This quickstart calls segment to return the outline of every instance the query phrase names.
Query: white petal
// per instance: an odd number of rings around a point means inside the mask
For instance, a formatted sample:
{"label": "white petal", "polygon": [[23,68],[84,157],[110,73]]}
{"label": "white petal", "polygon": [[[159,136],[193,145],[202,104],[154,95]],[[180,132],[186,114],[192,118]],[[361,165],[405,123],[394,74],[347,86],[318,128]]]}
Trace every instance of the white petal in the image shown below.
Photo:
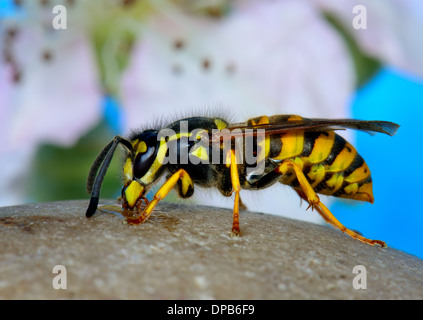
{"label": "white petal", "polygon": [[[260,2],[245,6],[222,20],[214,21],[174,13],[157,15],[151,20],[146,32],[135,48],[132,59],[122,83],[122,100],[128,116],[128,128],[135,128],[156,118],[174,114],[178,115],[179,110],[186,108],[199,112],[206,106],[223,105],[233,112],[235,121],[242,121],[252,116],[266,114],[294,113],[309,117],[347,117],[355,80],[351,61],[342,39],[313,7],[302,2],[280,1],[276,2]],[[292,214],[296,218],[307,218],[319,221],[316,214],[303,213],[305,208],[299,208],[300,199],[289,187],[280,186],[269,193],[275,195],[270,201],[255,201],[256,198],[268,194],[268,190],[243,198],[249,209],[265,212]],[[208,192],[201,202],[214,205],[218,203],[230,207],[233,200],[222,201],[220,195],[214,197]]]}
{"label": "white petal", "polygon": [[[9,123],[9,131],[10,143],[16,145],[36,145],[41,142],[50,142],[68,145],[72,144],[98,121],[101,115],[101,91],[97,85],[97,76],[95,68],[95,63],[92,58],[87,41],[82,36],[56,46],[52,54],[51,61],[43,62],[41,58],[42,54],[42,49],[34,43],[23,41],[17,44],[17,51],[22,52],[29,52],[22,62],[22,81],[13,86],[12,90],[6,92],[6,97],[9,101],[9,107],[15,110],[14,114]],[[34,47],[30,52],[29,47]]]}
{"label": "white petal", "polygon": [[[336,1],[328,0],[314,0],[321,8],[332,12],[336,18],[342,22],[346,30],[350,32],[365,53],[378,59],[384,63],[404,70],[419,76],[423,76],[423,38],[420,31],[423,30],[423,4],[421,0],[374,0],[365,2],[357,0],[340,0]],[[355,29],[352,24],[353,20],[359,13],[353,13],[353,7],[359,5],[364,6],[367,14],[367,29]]]}
{"label": "white petal", "polygon": [[[354,82],[354,77],[350,59],[341,39],[321,17],[308,6],[302,3],[280,2],[265,2],[235,12],[224,20],[212,21],[174,13],[154,17],[134,51],[131,63],[123,79],[122,92],[123,105],[128,113],[128,127],[135,127],[155,117],[185,108],[197,110],[212,105],[223,105],[236,112],[239,120],[262,113],[300,113],[306,116],[345,116]],[[177,41],[183,41],[182,49],[175,49],[173,44]],[[210,64],[208,70],[202,66],[207,60]]]}
{"label": "white petal", "polygon": [[101,91],[98,87],[95,65],[88,42],[83,35],[76,35],[58,34],[51,53],[51,59],[44,61],[43,56],[44,50],[51,48],[38,29],[21,29],[13,44],[14,59],[22,73],[18,82],[14,83],[10,64],[4,65],[1,60],[0,73],[0,91],[2,95],[0,101],[0,134],[2,138],[2,148],[0,148],[0,174],[2,178],[0,184],[0,205],[15,204],[22,199],[24,191],[21,187],[26,178],[30,163],[38,145],[43,142],[48,142],[69,145],[76,142],[79,137],[94,126],[101,116]]}

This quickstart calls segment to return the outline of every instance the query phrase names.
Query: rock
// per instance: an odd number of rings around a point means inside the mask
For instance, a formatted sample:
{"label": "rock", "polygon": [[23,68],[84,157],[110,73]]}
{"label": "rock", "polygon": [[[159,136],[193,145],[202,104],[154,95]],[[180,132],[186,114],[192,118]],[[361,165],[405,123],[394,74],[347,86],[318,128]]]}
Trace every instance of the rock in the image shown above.
{"label": "rock", "polygon": [[[84,216],[88,201],[67,201],[61,202],[34,204],[0,208],[0,299],[423,299],[423,260],[391,248],[372,247],[355,240],[333,228],[271,215],[241,211],[241,237],[231,237],[232,212],[225,209],[160,203],[148,222],[138,226],[126,225],[118,215],[97,212],[90,220]],[[366,289],[355,289],[353,285],[354,278],[359,285],[366,285]],[[66,285],[66,289],[54,289],[53,281],[61,286]],[[52,272],[56,265],[64,266],[65,270]]]}

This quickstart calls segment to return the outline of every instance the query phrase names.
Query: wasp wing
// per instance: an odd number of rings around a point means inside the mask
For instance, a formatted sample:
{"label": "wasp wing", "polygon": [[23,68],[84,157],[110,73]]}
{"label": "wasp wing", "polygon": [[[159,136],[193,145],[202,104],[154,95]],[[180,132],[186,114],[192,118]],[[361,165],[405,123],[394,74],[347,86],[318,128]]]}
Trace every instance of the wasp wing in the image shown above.
{"label": "wasp wing", "polygon": [[[371,121],[348,119],[317,119],[319,118],[311,119],[303,118],[300,120],[290,120],[277,123],[262,124],[256,125],[247,125],[244,123],[230,125],[228,128],[232,130],[239,129],[242,131],[242,135],[255,135],[254,133],[246,132],[247,129],[264,129],[266,135],[275,134],[298,130],[305,131],[330,131],[348,129],[352,129],[364,131],[371,133],[374,132],[384,133],[393,136],[399,127],[399,125],[395,123],[387,121]],[[231,135],[236,136],[236,132]]]}

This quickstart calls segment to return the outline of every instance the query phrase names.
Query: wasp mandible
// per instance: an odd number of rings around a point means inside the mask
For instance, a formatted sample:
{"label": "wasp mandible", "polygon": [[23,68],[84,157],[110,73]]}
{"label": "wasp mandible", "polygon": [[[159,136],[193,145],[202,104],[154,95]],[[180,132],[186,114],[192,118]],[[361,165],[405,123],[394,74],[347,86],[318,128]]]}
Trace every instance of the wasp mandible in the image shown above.
{"label": "wasp mandible", "polygon": [[[96,212],[102,183],[117,146],[122,145],[124,149],[122,203],[123,210],[135,212],[138,216],[127,218],[128,224],[140,224],[148,219],[157,203],[167,195],[175,187],[182,198],[189,198],[194,193],[194,185],[217,188],[223,196],[229,197],[234,193],[232,235],[240,235],[239,210],[241,189],[257,190],[266,188],[278,182],[292,187],[298,195],[322,216],[325,221],[354,238],[370,245],[386,246],[385,242],[366,238],[341,224],[324,204],[320,200],[318,194],[351,199],[373,203],[372,180],[369,167],[353,146],[334,131],[352,129],[394,135],[400,125],[386,121],[365,121],[349,119],[310,119],[295,115],[275,115],[252,118],[244,123],[231,124],[223,118],[213,117],[191,117],[176,121],[162,128],[154,128],[130,134],[128,140],[118,135],[102,150],[91,167],[87,182],[87,190],[92,196],[85,216],[90,217]],[[145,196],[149,188],[164,174],[168,175],[166,181],[158,190],[150,202]]]}

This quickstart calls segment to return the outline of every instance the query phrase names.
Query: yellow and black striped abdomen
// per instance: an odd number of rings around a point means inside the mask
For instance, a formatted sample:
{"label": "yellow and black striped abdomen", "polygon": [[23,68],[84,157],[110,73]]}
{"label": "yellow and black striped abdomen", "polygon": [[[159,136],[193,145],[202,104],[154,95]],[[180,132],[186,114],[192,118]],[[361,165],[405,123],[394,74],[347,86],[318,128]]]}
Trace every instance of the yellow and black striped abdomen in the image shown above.
{"label": "yellow and black striped abdomen", "polygon": [[[313,132],[293,131],[285,134],[275,136],[271,136],[271,147],[269,158],[283,162],[287,160],[293,160],[301,166],[305,175],[315,192],[322,194],[364,201],[373,202],[372,181],[369,168],[362,157],[358,153],[354,147],[343,138],[332,131],[319,131]],[[291,186],[295,189],[300,187],[294,172],[288,172],[281,177],[280,182]]]}

